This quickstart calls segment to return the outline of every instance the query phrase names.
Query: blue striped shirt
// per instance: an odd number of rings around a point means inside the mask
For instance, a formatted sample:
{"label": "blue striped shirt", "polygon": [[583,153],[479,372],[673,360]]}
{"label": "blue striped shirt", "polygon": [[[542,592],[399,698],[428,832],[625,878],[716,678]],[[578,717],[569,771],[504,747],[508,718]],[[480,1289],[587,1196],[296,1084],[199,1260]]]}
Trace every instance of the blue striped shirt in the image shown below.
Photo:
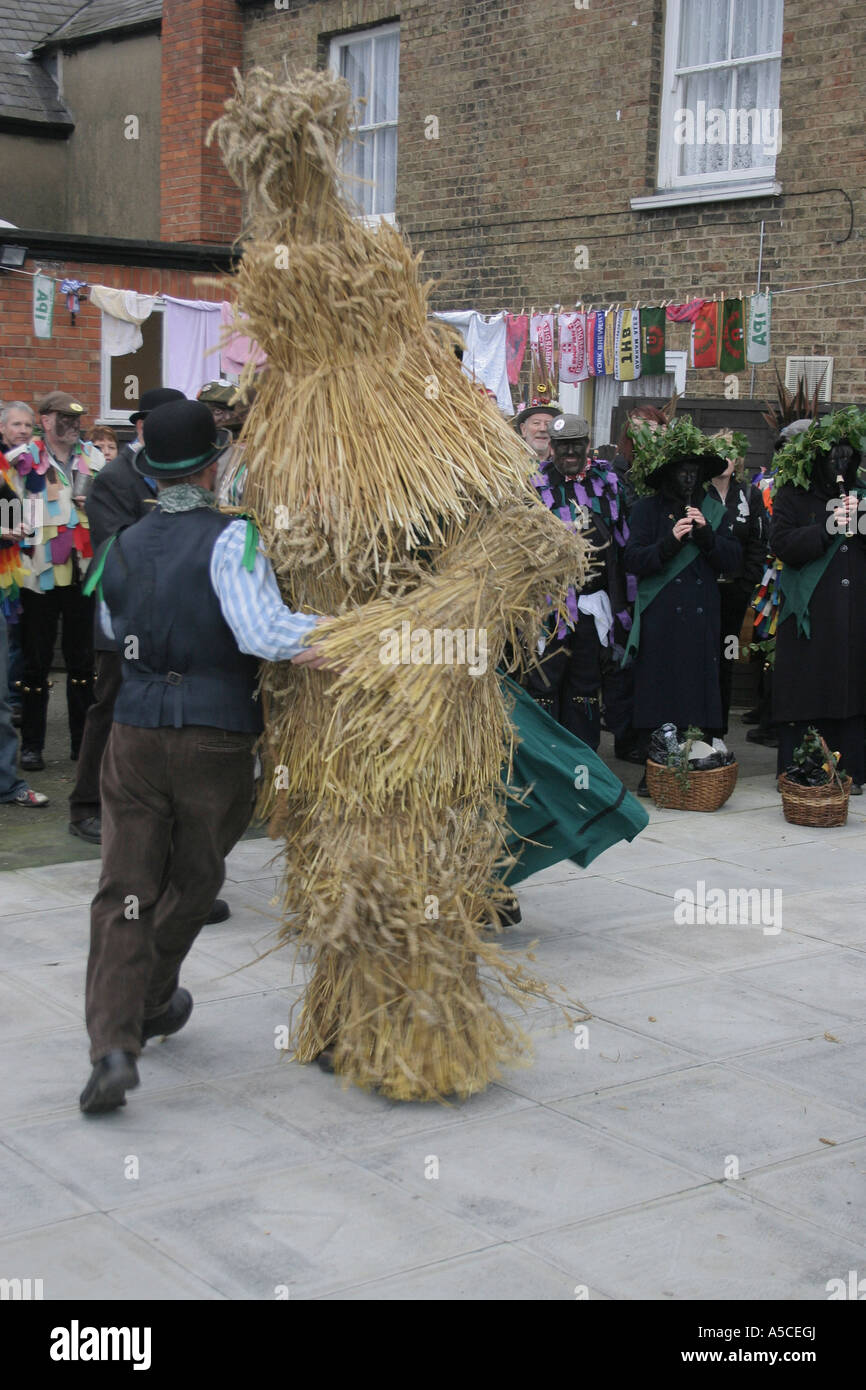
{"label": "blue striped shirt", "polygon": [[283,603],[271,564],[261,549],[257,549],[253,572],[248,571],[242,563],[248,525],[244,519],[229,524],[218,537],[213,549],[210,566],[211,583],[219,599],[222,612],[243,653],[271,661],[287,660],[297,655],[307,644],[305,640],[318,624],[316,617],[295,612]]}
{"label": "blue striped shirt", "polygon": [[[246,540],[247,522],[241,519],[229,524],[216,539],[210,563],[210,581],[219,601],[223,616],[243,653],[271,661],[290,660],[308,645],[305,640],[318,624],[316,617],[295,612],[283,603],[272,567],[261,548],[257,549],[253,572],[248,571],[242,564]],[[114,637],[107,605],[102,601],[100,605],[100,623],[107,636]]]}

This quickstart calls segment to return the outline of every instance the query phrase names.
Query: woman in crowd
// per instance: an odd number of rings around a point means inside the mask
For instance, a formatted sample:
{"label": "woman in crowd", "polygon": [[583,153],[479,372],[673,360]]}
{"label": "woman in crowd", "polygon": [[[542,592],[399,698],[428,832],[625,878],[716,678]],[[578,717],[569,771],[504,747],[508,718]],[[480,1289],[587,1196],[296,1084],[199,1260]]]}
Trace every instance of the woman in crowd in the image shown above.
{"label": "woman in crowd", "polygon": [[621,489],[627,508],[634,502],[634,487],[628,477],[634,458],[635,436],[639,428],[644,425],[652,432],[665,429],[669,423],[668,418],[661,409],[646,405],[637,407],[629,413],[618,443],[618,451],[613,461],[613,468],[620,480]]}
{"label": "woman in crowd", "polygon": [[774,717],[779,727],[779,771],[793,762],[793,752],[808,725],[814,725],[834,751],[839,751],[843,768],[853,778],[852,794],[860,794],[864,778],[864,733],[866,717],[866,539],[858,530],[858,500],[861,451],[866,443],[866,411],[851,407],[813,423],[776,455],[777,483],[770,534],[770,547],[783,565],[779,577],[781,604],[777,629],[773,693]]}
{"label": "woman in crowd", "polygon": [[706,492],[725,505],[734,536],[740,545],[742,554],[739,571],[719,574],[721,633],[720,658],[720,685],[722,705],[722,735],[727,734],[734,663],[739,658],[739,636],[752,595],[763,574],[766,549],[763,518],[764,510],[759,490],[746,481],[741,481],[736,472],[737,461],[744,459],[747,442],[744,436],[724,430],[713,437],[725,449],[724,469],[712,478]]}
{"label": "woman in crowd", "polygon": [[[719,660],[721,626],[718,575],[738,572],[742,564],[742,549],[733,534],[729,514],[717,497],[707,496],[703,486],[724,469],[724,448],[701,433],[688,416],[682,416],[660,436],[641,429],[636,434],[632,479],[638,492],[650,493],[637,500],[630,514],[630,537],[625,548],[625,567],[639,578],[637,599],[626,659],[636,650],[634,720],[644,757],[652,730],[668,721],[682,730],[696,724],[708,738],[719,734],[722,724]],[[646,796],[645,776],[638,790]]]}

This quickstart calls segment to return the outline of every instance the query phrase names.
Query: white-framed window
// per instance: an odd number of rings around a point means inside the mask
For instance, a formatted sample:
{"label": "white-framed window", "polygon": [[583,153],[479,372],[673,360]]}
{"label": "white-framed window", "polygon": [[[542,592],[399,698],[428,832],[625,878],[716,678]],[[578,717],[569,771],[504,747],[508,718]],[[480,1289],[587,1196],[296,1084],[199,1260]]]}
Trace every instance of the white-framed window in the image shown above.
{"label": "white-framed window", "polygon": [[774,183],[776,159],[783,132],[779,98],[782,34],[783,0],[667,0],[659,144],[658,191],[654,199],[632,199],[633,208],[666,201],[690,201],[681,195],[691,192],[699,200],[781,191]]}
{"label": "white-framed window", "polygon": [[[123,355],[110,355],[106,349],[104,330],[101,334],[101,378],[99,423],[109,425],[129,425],[129,415],[138,409],[141,395],[146,391],[163,385],[163,305],[156,304],[148,318],[141,325],[143,344],[136,352]],[[103,310],[101,317],[103,329],[106,315]]]}
{"label": "white-framed window", "polygon": [[358,113],[355,140],[345,148],[343,155],[344,188],[347,196],[365,216],[377,220],[383,217],[394,222],[396,189],[399,74],[399,23],[392,23],[335,37],[330,42],[329,66],[334,73],[348,80]]}

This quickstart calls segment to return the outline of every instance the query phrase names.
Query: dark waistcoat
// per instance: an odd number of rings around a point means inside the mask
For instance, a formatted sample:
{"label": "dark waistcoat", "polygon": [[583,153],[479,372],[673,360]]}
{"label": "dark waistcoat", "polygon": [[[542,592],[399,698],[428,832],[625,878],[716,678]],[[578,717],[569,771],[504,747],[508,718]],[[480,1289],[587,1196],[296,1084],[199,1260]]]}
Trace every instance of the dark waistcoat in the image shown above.
{"label": "dark waistcoat", "polygon": [[157,510],[118,534],[108,554],[102,578],[102,592],[111,613],[113,629],[120,648],[123,681],[114,709],[115,722],[142,727],[204,725],[232,731],[256,733],[262,729],[260,706],[255,699],[258,659],[241,653],[210,582],[209,567],[215,541],[232,519],[206,507],[168,515]]}

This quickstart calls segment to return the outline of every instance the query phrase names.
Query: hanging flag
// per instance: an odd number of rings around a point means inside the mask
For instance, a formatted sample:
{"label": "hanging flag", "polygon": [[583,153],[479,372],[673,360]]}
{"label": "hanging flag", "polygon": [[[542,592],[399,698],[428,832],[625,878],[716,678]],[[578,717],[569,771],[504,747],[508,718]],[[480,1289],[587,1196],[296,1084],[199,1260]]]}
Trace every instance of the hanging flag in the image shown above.
{"label": "hanging flag", "polygon": [[52,335],[55,286],[55,282],[51,277],[38,273],[33,278],[33,321],[35,337],[41,339],[50,339]]}
{"label": "hanging flag", "polygon": [[762,364],[770,361],[770,341],[771,295],[767,293],[754,293],[750,299],[746,361],[750,364]]}
{"label": "hanging flag", "polygon": [[695,368],[717,368],[719,360],[719,334],[718,303],[705,301],[692,325],[691,338],[691,365]]}
{"label": "hanging flag", "polygon": [[532,314],[530,322],[530,342],[540,362],[547,371],[548,377],[552,377],[554,370],[554,314]]}
{"label": "hanging flag", "polygon": [[558,318],[559,344],[559,377],[561,382],[569,384],[577,384],[587,379],[589,373],[586,350],[586,314],[574,311],[560,314]]}
{"label": "hanging flag", "polygon": [[665,370],[665,352],[666,342],[664,309],[657,307],[640,309],[640,334],[641,372],[642,376],[664,374]]}
{"label": "hanging flag", "polygon": [[668,320],[674,322],[695,322],[700,312],[709,301],[698,298],[684,304],[674,305],[668,305],[665,312]]}
{"label": "hanging flag", "polygon": [[722,315],[722,326],[719,365],[722,373],[733,373],[745,370],[744,315],[743,299],[726,299],[723,304]]}
{"label": "hanging flag", "polygon": [[640,355],[640,316],[637,310],[626,309],[617,313],[616,330],[616,352],[615,375],[617,380],[630,381],[639,378],[641,374]]}
{"label": "hanging flag", "polygon": [[524,315],[514,315],[506,312],[506,363],[508,383],[512,386],[517,384],[524,359],[527,342],[528,330],[528,317]]}
{"label": "hanging flag", "polygon": [[605,336],[605,324],[606,316],[604,311],[593,311],[588,317],[588,356],[591,375],[599,377],[605,375],[605,354],[604,350]]}
{"label": "hanging flag", "polygon": [[616,359],[616,314],[614,310],[606,311],[605,318],[604,359],[604,374],[610,376],[614,376]]}

